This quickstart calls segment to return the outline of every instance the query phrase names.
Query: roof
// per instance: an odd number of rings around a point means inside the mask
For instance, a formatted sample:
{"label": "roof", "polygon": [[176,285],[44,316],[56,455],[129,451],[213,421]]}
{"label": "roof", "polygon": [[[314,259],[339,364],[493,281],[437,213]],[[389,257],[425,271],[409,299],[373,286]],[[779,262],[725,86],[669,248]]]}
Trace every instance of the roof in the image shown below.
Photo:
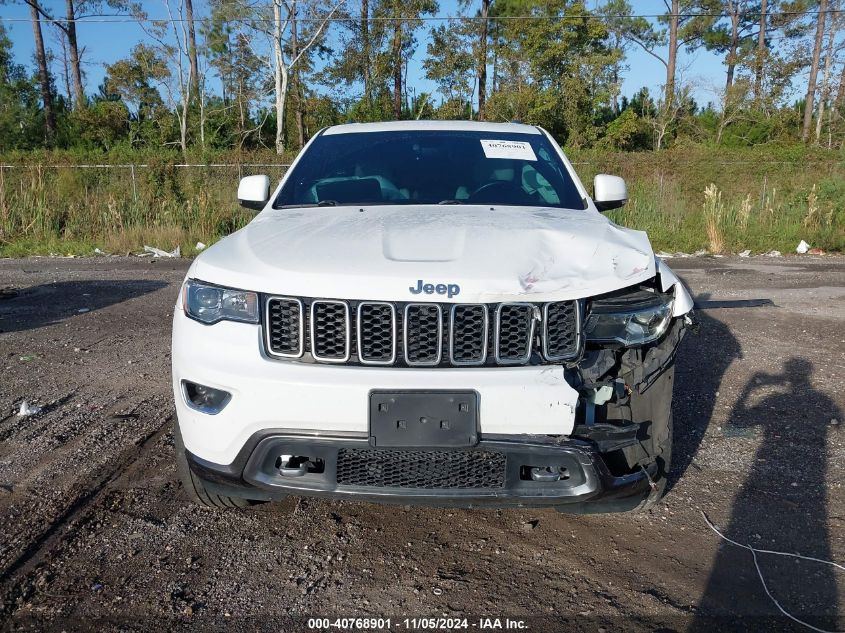
{"label": "roof", "polygon": [[425,131],[468,131],[500,133],[542,134],[537,127],[518,123],[504,123],[468,121],[420,120],[412,121],[393,121],[370,123],[355,123],[333,126],[326,129],[323,135],[416,130]]}

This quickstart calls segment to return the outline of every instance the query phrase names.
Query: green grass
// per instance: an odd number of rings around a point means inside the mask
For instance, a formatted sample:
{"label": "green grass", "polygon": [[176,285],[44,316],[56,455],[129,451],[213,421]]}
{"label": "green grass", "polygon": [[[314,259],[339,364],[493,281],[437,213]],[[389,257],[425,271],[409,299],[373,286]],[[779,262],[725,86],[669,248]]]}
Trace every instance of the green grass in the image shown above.
{"label": "green grass", "polygon": [[705,190],[713,184],[721,202],[719,212],[710,215],[722,245],[721,251],[737,253],[747,249],[757,253],[775,250],[792,253],[801,239],[826,251],[845,251],[845,165],[839,152],[797,147],[729,150],[693,146],[656,153],[603,154],[589,153],[572,157],[580,176],[587,186],[595,173],[613,173],[625,177],[629,187],[630,203],[622,209],[608,214],[617,223],[647,231],[657,250],[692,252],[704,249],[712,251],[711,237],[708,233]]}
{"label": "green grass", "polygon": [[39,240],[28,238],[22,238],[14,239],[0,247],[0,254],[4,257],[22,257],[34,255],[69,256],[85,256],[94,254],[94,249],[99,246],[88,241],[67,240],[54,237],[48,237]]}
{"label": "green grass", "polygon": [[[608,215],[619,224],[647,231],[656,250],[693,252],[719,245],[724,252],[793,251],[801,239],[827,251],[845,251],[845,163],[840,152],[799,147],[772,147],[729,150],[692,145],[656,153],[570,152],[570,157],[588,189],[596,173],[613,173],[627,178],[631,200],[627,206]],[[193,254],[198,240],[208,245],[246,224],[253,214],[236,206],[235,193],[239,176],[263,172],[279,179],[283,169],[223,167],[176,168],[172,164],[184,162],[182,157],[149,155],[91,156],[43,153],[0,157],[0,163],[13,166],[0,170],[0,256],[50,255],[91,255],[96,247],[106,253],[140,252],[146,243],[169,251],[179,245],[185,255]],[[269,153],[246,156],[223,155],[195,157],[191,162],[229,162],[282,163],[290,161]],[[145,163],[150,166],[135,168],[134,187],[131,169],[76,168],[67,165],[81,162]],[[705,189],[714,184],[721,204],[705,213]]]}

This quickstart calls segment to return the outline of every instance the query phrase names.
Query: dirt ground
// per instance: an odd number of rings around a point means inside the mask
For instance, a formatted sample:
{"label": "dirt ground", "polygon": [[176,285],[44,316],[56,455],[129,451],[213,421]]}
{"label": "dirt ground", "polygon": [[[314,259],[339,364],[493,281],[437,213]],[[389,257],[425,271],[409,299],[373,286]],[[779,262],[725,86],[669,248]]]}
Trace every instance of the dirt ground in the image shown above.
{"label": "dirt ground", "polygon": [[[390,616],[392,630],[407,630],[404,617],[449,616],[468,619],[468,629],[485,630],[481,617],[518,619],[530,630],[643,631],[801,630],[767,598],[749,551],[721,541],[704,522],[702,511],[731,539],[763,549],[782,550],[845,564],[845,257],[672,259],[671,263],[702,303],[700,333],[683,341],[676,380],[673,484],[665,500],[646,515],[566,516],[550,510],[451,510],[295,499],[246,511],[211,511],[186,503],[175,473],[169,369],[170,319],[177,291],[189,261],[111,258],[0,260],[0,587],[4,630],[308,630],[307,616]],[[761,554],[758,561],[772,595],[791,614],[824,630],[845,630],[845,573],[822,563]],[[773,299],[773,307],[718,307],[722,303],[755,298]],[[18,417],[22,399],[43,408],[36,416]]]}

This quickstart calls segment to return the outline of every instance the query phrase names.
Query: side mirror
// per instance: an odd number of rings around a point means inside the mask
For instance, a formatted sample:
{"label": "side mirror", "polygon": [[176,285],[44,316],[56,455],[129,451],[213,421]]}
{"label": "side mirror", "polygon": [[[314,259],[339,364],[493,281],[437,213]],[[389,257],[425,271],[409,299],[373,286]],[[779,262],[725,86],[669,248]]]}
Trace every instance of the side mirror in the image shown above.
{"label": "side mirror", "polygon": [[603,174],[595,175],[594,184],[594,191],[593,200],[598,210],[602,212],[621,207],[626,204],[628,197],[627,188],[625,182],[621,177]]}
{"label": "side mirror", "polygon": [[247,208],[260,211],[266,204],[269,199],[270,180],[267,175],[254,175],[245,177],[241,179],[238,187],[237,195],[240,205]]}

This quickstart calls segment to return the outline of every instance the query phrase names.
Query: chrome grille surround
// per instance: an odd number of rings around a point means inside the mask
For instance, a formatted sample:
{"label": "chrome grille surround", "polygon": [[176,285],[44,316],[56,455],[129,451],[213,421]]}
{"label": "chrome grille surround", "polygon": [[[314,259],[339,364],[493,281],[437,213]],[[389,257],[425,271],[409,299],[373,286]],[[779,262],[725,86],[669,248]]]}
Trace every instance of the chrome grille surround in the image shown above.
{"label": "chrome grille surround", "polygon": [[[311,353],[315,360],[333,363],[344,363],[350,360],[351,354],[351,331],[350,312],[348,303],[344,301],[319,299],[312,302],[310,312],[310,333]],[[341,356],[337,355],[319,354],[317,348],[322,344],[319,338],[324,335],[318,331],[318,327],[319,317],[318,312],[322,306],[342,306],[343,312],[343,319],[345,326],[344,354]],[[328,328],[336,328],[336,324],[328,324]],[[331,344],[336,346],[336,341]],[[336,313],[336,310],[331,310]]]}
{"label": "chrome grille surround", "polygon": [[[551,361],[562,361],[571,360],[577,357],[582,353],[584,341],[583,332],[583,301],[562,301],[544,304],[542,320],[542,348],[544,359]],[[574,326],[565,331],[573,340],[566,351],[559,350],[561,333],[557,338],[550,335],[552,319],[549,315],[560,309],[571,313],[574,321]],[[553,328],[558,329],[561,325],[555,324]],[[554,339],[554,344],[550,342]]]}
{"label": "chrome grille surround", "polygon": [[[265,302],[265,325],[264,329],[266,350],[269,355],[276,357],[293,359],[302,357],[305,349],[305,318],[303,302],[299,298],[284,296],[269,296]],[[271,310],[274,304],[280,303],[285,303],[294,304],[298,309],[298,331],[296,352],[283,352],[275,351],[273,340],[273,330],[270,326],[271,320]],[[279,334],[280,338],[285,334]]]}
{"label": "chrome grille surround", "polygon": [[[405,306],[403,321],[403,346],[405,361],[409,366],[422,367],[439,365],[442,357],[443,337],[443,326],[442,309],[440,305],[435,303],[410,303]],[[414,341],[409,341],[409,335],[412,325],[413,312],[417,313],[417,319],[423,318],[430,319],[430,315],[421,315],[422,310],[429,311],[433,308],[436,312],[436,354],[429,353],[430,358],[421,361],[418,356],[411,358],[417,353],[410,347],[415,343],[419,345],[419,337]],[[420,323],[413,326],[421,330],[430,326]]]}
{"label": "chrome grille surround", "polygon": [[[356,326],[357,338],[357,349],[359,361],[363,364],[370,365],[391,365],[395,363],[397,354],[397,329],[396,310],[393,304],[388,302],[368,301],[363,301],[358,305],[357,312]],[[390,348],[391,352],[389,358],[365,358],[364,350],[367,346],[364,337],[364,329],[362,326],[364,311],[371,307],[387,307],[390,311]]]}
{"label": "chrome grille surround", "polygon": [[[494,333],[494,351],[495,359],[498,364],[523,364],[530,360],[534,342],[534,332],[539,310],[534,304],[525,302],[508,302],[499,304],[496,309],[496,315]],[[524,336],[525,343],[520,354],[516,354],[519,334],[519,322],[511,322],[514,316],[517,319],[526,318],[530,321],[523,325],[528,332],[528,336]],[[514,349],[502,355],[503,345],[507,345],[508,350]],[[503,318],[508,318],[509,322],[503,327]]]}
{"label": "chrome grille surround", "polygon": [[[453,304],[450,310],[449,327],[449,360],[452,365],[459,366],[474,366],[485,365],[487,358],[487,352],[489,337],[489,312],[486,304]],[[462,358],[460,359],[456,358],[455,345],[457,336],[456,333],[460,326],[456,327],[457,316],[459,311],[467,311],[473,309],[481,312],[483,320],[482,332],[480,337],[481,348],[480,353],[478,358],[469,360]]]}

